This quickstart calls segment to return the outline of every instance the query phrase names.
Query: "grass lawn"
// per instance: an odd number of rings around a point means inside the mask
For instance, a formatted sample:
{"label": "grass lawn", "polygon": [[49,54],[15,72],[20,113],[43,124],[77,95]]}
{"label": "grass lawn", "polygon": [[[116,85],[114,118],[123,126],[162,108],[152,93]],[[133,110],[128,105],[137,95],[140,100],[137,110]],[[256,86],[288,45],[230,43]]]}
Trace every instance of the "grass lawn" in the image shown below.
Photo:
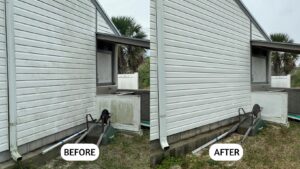
{"label": "grass lawn", "polygon": [[34,162],[28,166],[24,166],[23,169],[83,169],[146,169],[150,168],[150,162],[149,158],[150,154],[149,149],[149,130],[144,130],[143,136],[125,134],[123,133],[117,133],[115,138],[114,138],[113,142],[106,146],[100,146],[100,155],[99,159],[93,162],[67,162],[59,157],[48,162],[43,166],[35,166]]}
{"label": "grass lawn", "polygon": [[[204,150],[200,155],[195,156],[190,154],[183,157],[172,157],[165,159],[161,165],[156,167],[159,169],[217,169],[221,168],[226,169],[232,168],[241,169],[300,169],[300,122],[290,121],[290,128],[268,124],[257,136],[247,138],[243,146],[244,150],[244,156],[241,161],[235,162],[218,162],[211,160],[208,154],[208,149]],[[237,134],[233,134],[233,135],[219,142],[226,143],[238,143],[241,137]]]}

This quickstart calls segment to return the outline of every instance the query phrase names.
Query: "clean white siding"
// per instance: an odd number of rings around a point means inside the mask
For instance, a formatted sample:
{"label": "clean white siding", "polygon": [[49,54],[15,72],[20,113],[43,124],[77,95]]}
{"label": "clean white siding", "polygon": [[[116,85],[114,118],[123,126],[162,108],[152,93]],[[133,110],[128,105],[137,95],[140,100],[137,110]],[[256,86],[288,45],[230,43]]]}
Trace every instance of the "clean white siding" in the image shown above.
{"label": "clean white siding", "polygon": [[252,25],[252,40],[265,40],[263,41],[267,40],[263,35],[257,28],[253,23]]}
{"label": "clean white siding", "polygon": [[7,150],[8,150],[8,110],[7,81],[7,68],[6,47],[5,20],[5,5],[4,0],[0,0],[0,152]]}
{"label": "clean white siding", "polygon": [[[242,107],[248,110],[251,104],[250,91],[250,20],[243,12],[234,1],[214,0],[201,1],[193,0],[180,1],[174,0],[165,0],[164,13],[165,18],[164,23],[164,43],[166,70],[166,90],[167,134],[171,135],[225,119],[238,115],[238,108]],[[159,135],[155,132],[151,132],[152,136],[151,139],[157,139]],[[157,104],[157,100],[153,99],[155,93],[151,91],[153,104]],[[157,118],[156,113],[152,113],[153,118]],[[157,122],[155,122],[155,131],[157,130]],[[155,38],[151,38],[151,42],[154,42]],[[152,84],[151,90],[156,86]]]}
{"label": "clean white siding", "polygon": [[111,30],[110,26],[108,24],[104,19],[98,11],[97,13],[97,32],[103,33],[114,34],[113,30]]}
{"label": "clean white siding", "polygon": [[18,122],[17,128],[18,134],[18,145],[24,144],[81,124],[85,122],[85,113],[91,113],[95,114],[96,75],[95,61],[96,55],[95,37],[96,27],[96,19],[95,8],[91,2],[83,0],[70,0],[60,1],[38,0],[17,0],[15,3],[15,30],[17,77],[17,100]]}
{"label": "clean white siding", "polygon": [[150,92],[150,119],[151,126],[150,129],[150,138],[151,140],[159,138],[158,137],[158,96],[157,75],[157,57],[156,30],[156,11],[155,6],[156,1],[155,0],[151,0],[150,6],[151,8],[150,15],[151,13],[150,20],[150,25],[151,23],[150,30],[150,40],[151,44],[150,49],[150,57],[151,55],[150,64]]}

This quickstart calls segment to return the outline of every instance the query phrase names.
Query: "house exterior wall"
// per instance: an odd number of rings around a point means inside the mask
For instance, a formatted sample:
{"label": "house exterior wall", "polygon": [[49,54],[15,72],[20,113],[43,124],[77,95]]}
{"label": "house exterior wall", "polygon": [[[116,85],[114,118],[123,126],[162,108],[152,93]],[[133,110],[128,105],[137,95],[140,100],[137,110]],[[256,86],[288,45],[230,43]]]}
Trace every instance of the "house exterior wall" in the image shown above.
{"label": "house exterior wall", "polygon": [[263,41],[267,40],[263,35],[253,23],[252,24],[252,40],[263,40]]}
{"label": "house exterior wall", "polygon": [[5,4],[4,0],[0,0],[0,152],[3,151],[8,150],[8,100],[7,81],[7,68],[6,41],[5,20]]}
{"label": "house exterior wall", "polygon": [[97,10],[97,32],[112,34],[114,34],[114,33],[111,29],[107,23],[103,18],[99,12]]}
{"label": "house exterior wall", "polygon": [[[166,84],[164,93],[166,97],[167,131],[168,136],[202,126],[233,117],[238,115],[237,109],[241,107],[249,110],[251,106],[251,97],[250,92],[251,88],[250,67],[251,63],[250,44],[250,20],[235,2],[230,0],[224,1],[203,1],[189,0],[183,1],[169,0],[165,0],[163,9],[164,21],[164,51]],[[156,61],[155,14],[155,8],[154,1],[151,1],[151,46],[152,50],[151,55],[151,111],[151,135],[150,139],[154,140],[159,138],[158,129],[157,73],[156,69],[157,65]]]}
{"label": "house exterior wall", "polygon": [[80,0],[73,1],[23,0],[15,0],[15,12],[14,19],[15,23],[16,63],[17,106],[18,122],[17,129],[18,145],[22,145],[79,125],[85,122],[85,114],[90,113],[99,115],[95,110],[96,82],[96,8],[90,1]]}

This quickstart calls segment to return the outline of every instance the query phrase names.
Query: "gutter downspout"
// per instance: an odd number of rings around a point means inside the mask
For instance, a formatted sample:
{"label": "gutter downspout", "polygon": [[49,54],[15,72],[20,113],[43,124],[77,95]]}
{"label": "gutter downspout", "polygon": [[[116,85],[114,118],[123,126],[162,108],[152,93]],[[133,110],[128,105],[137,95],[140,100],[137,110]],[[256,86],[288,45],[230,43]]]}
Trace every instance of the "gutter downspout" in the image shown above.
{"label": "gutter downspout", "polygon": [[11,156],[14,161],[18,161],[22,160],[22,156],[20,154],[18,150],[17,143],[17,120],[16,99],[16,68],[15,47],[15,41],[14,36],[15,38],[14,29],[14,0],[6,0],[5,8],[6,28],[6,47],[7,59],[8,81],[8,96],[9,124],[9,148],[11,155]]}
{"label": "gutter downspout", "polygon": [[158,111],[159,121],[158,119],[159,127],[159,136],[161,148],[166,151],[169,147],[169,146],[167,138],[166,113],[165,104],[166,106],[165,99],[166,101],[165,94],[165,68],[164,47],[164,23],[163,25],[164,19],[163,11],[164,5],[164,0],[157,0],[156,3],[156,17],[157,23],[156,27],[157,33],[156,31],[157,37],[156,35],[157,41],[157,54],[158,76],[157,74],[158,80]]}

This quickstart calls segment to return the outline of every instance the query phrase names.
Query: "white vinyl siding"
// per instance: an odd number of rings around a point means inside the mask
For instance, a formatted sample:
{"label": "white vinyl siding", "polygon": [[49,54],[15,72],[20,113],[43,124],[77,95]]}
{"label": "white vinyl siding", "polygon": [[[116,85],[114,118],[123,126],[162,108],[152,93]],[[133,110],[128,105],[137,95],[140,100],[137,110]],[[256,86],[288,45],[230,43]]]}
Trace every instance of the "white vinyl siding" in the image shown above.
{"label": "white vinyl siding", "polygon": [[17,0],[15,3],[15,29],[17,82],[17,104],[18,122],[17,129],[18,145],[24,144],[84,123],[86,113],[95,113],[96,77],[96,39],[95,35],[96,29],[96,17],[95,8],[91,2],[83,0],[70,0],[60,1],[38,0]]}
{"label": "white vinyl siding", "polygon": [[151,13],[150,20],[150,25],[151,23],[150,30],[150,40],[151,44],[150,49],[150,55],[151,57],[150,62],[150,94],[150,121],[151,125],[150,130],[150,138],[151,140],[159,138],[158,137],[158,95],[157,76],[157,61],[156,32],[156,17],[155,0],[151,0],[150,6],[151,8],[150,15]]}
{"label": "white vinyl siding", "polygon": [[266,41],[267,40],[263,35],[257,28],[253,23],[252,25],[252,40],[261,40]]}
{"label": "white vinyl siding", "polygon": [[7,68],[6,41],[5,20],[5,5],[4,0],[0,0],[0,152],[7,150],[8,150],[8,100],[7,81]]}
{"label": "white vinyl siding", "polygon": [[97,32],[102,33],[114,34],[113,30],[112,30],[108,24],[104,19],[98,11],[97,14]]}
{"label": "white vinyl siding", "polygon": [[[184,1],[170,0],[165,0],[164,3],[164,43],[166,74],[166,92],[167,134],[171,135],[229,118],[238,115],[238,108],[242,107],[248,110],[251,104],[250,95],[250,20],[234,1],[206,1],[188,0]],[[151,140],[158,138],[158,132],[151,132],[152,135]],[[151,115],[157,118],[155,113],[151,111]],[[151,91],[152,97],[158,97]],[[156,39],[152,38],[151,43]],[[152,85],[151,90],[156,86]]]}

